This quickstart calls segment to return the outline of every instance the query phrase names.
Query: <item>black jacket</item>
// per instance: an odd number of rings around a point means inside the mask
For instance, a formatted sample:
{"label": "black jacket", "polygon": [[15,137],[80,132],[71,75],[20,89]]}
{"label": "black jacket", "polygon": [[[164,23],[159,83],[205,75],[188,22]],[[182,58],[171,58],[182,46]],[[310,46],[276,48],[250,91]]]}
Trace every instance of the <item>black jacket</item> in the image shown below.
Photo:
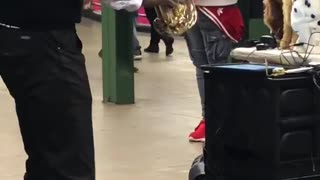
{"label": "black jacket", "polygon": [[81,18],[81,13],[83,2],[83,0],[2,0],[0,7],[0,23],[16,26],[23,28],[48,29],[64,28],[70,26],[74,26],[74,24],[80,22]]}

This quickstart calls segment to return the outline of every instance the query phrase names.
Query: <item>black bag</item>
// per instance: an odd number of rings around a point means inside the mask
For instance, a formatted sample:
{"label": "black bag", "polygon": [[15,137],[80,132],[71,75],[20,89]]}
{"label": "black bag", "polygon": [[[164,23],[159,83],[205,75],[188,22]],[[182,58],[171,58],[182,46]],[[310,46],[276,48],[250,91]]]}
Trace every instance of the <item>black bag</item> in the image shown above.
{"label": "black bag", "polygon": [[320,177],[320,108],[319,91],[315,90],[311,75],[305,74],[298,74],[275,77],[268,77],[264,65],[226,65],[222,66],[211,66],[205,67],[205,97],[206,119],[206,140],[204,152],[206,180],[262,180],[315,179]]}

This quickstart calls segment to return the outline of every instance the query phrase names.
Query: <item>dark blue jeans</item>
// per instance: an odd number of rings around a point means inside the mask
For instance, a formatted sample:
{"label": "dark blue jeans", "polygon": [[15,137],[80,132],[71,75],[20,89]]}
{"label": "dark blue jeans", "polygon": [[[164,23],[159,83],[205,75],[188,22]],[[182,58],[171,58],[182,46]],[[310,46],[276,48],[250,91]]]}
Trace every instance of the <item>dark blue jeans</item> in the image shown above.
{"label": "dark blue jeans", "polygon": [[141,47],[139,41],[137,37],[137,28],[136,30],[137,22],[138,12],[135,12],[132,19],[133,19],[133,51],[139,50]]}
{"label": "dark blue jeans", "polygon": [[203,65],[220,63],[224,63],[228,62],[228,57],[231,51],[232,47],[232,41],[228,38],[225,35],[208,17],[199,11],[198,12],[198,19],[196,25],[191,29],[187,32],[185,37],[191,59],[196,68],[196,74],[199,91],[201,99],[202,107],[202,112],[203,118],[205,114],[204,107],[205,94],[204,83],[204,76],[203,71],[199,68]]}

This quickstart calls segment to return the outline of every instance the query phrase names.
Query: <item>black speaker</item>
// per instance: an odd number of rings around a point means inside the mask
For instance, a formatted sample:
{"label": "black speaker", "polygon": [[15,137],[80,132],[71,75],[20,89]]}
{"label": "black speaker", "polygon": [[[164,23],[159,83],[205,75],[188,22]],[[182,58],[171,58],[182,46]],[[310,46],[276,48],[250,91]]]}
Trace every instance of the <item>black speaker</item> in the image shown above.
{"label": "black speaker", "polygon": [[205,173],[205,180],[237,180],[241,179],[252,180],[274,180],[313,179],[320,178],[320,133],[320,119],[319,92],[315,89],[311,75],[301,73],[272,77],[266,74],[271,72],[273,67],[266,69],[265,65],[245,64],[230,64],[226,65],[213,65],[202,67],[205,71],[205,85],[206,139],[204,151]]}

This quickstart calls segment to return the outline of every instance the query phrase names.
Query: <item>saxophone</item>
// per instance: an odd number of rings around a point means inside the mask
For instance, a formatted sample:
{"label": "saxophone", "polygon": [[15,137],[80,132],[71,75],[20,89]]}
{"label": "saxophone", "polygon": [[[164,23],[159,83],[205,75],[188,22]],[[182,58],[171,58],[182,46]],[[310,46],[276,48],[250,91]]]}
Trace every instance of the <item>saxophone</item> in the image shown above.
{"label": "saxophone", "polygon": [[153,23],[155,29],[159,34],[178,35],[178,36],[182,35],[193,26],[195,25],[197,18],[197,12],[196,7],[193,0],[183,0],[183,2],[180,1],[182,0],[178,0],[177,6],[171,8],[163,6],[156,6],[155,8],[156,14],[157,12],[157,17]]}

